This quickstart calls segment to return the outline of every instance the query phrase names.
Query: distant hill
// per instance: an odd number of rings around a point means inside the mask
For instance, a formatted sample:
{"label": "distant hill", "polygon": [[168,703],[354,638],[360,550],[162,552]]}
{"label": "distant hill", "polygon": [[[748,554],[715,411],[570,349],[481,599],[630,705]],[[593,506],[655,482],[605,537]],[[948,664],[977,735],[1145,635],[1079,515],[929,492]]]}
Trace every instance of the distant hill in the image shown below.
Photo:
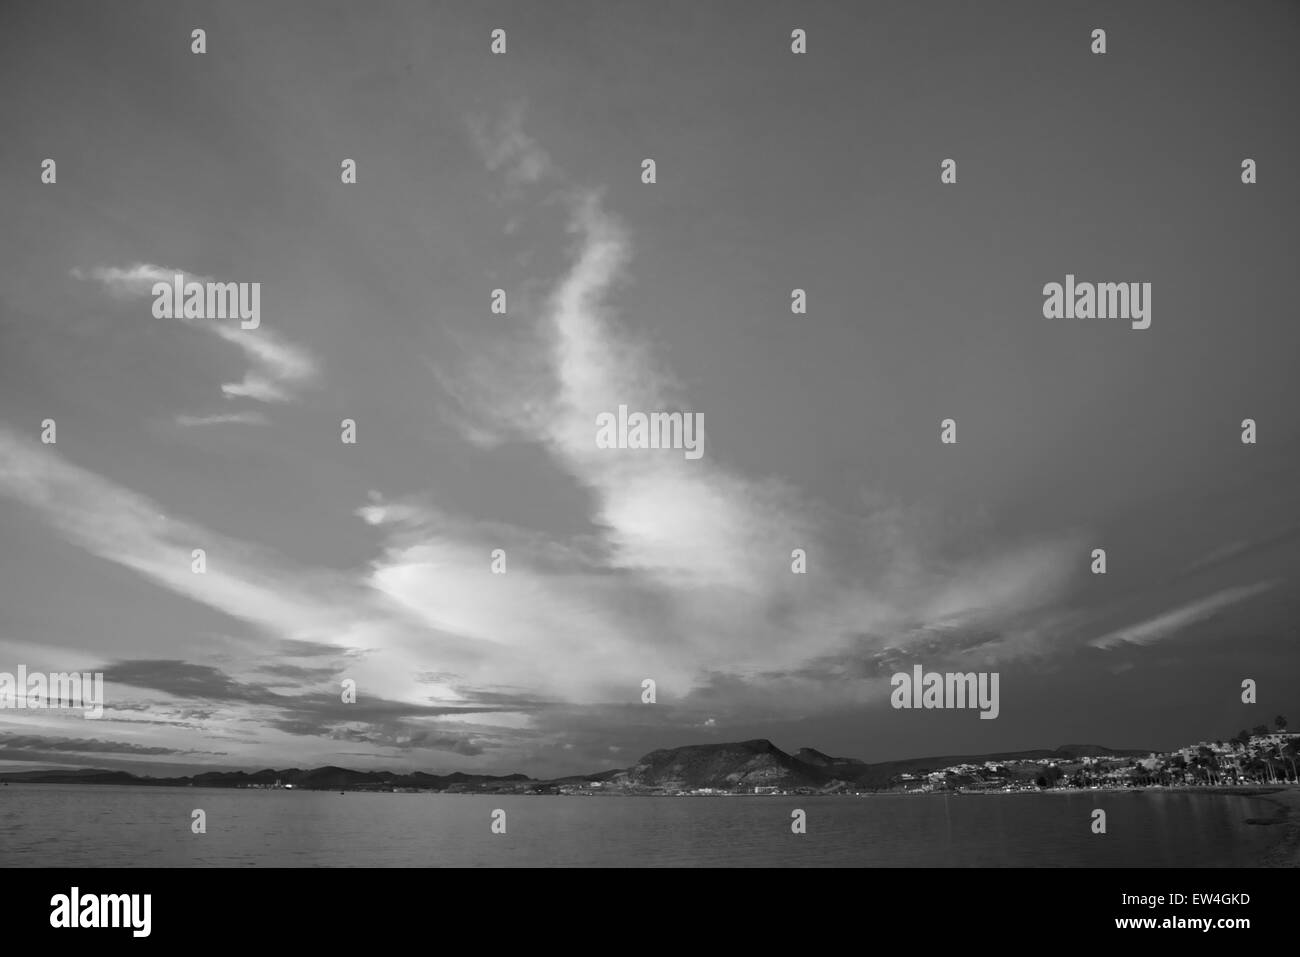
{"label": "distant hill", "polygon": [[865,762],[852,758],[843,758],[831,757],[819,751],[809,748],[801,748],[794,755],[795,759],[812,766],[826,768],[837,767],[865,767]]}
{"label": "distant hill", "polygon": [[653,751],[646,755],[633,767],[611,778],[611,784],[631,787],[676,790],[707,788],[727,789],[772,786],[788,789],[807,787],[820,788],[834,778],[828,767],[811,764],[787,754],[764,738],[736,743],[696,745]]}
{"label": "distant hill", "polygon": [[1057,754],[1068,755],[1072,757],[1091,756],[1136,757],[1147,757],[1153,750],[1113,749],[1103,746],[1095,745],[1071,745],[1059,746],[1053,753]]}
{"label": "distant hill", "polygon": [[0,780],[33,783],[90,783],[123,784],[138,783],[138,778],[126,772],[97,769],[77,769],[75,770],[51,770],[0,773]]}
{"label": "distant hill", "polygon": [[1065,761],[1083,756],[1146,757],[1147,750],[1120,750],[1094,745],[1065,745],[1056,749],[907,759],[869,764],[853,758],[832,757],[809,747],[790,755],[765,738],[740,742],[692,745],[649,752],[631,768],[539,781],[522,774],[494,775],[455,773],[440,775],[417,772],[358,771],[334,766],[306,769],[204,772],[190,777],[140,777],[127,772],[94,769],[0,772],[0,781],[31,783],[123,784],[155,786],[237,787],[286,785],[305,790],[390,790],[397,787],[452,792],[478,792],[544,790],[596,781],[606,783],[610,789],[669,791],[702,789],[737,790],[764,786],[788,789],[838,790],[845,787],[886,788],[899,774],[923,772],[953,765],[1050,758]]}
{"label": "distant hill", "polygon": [[438,776],[423,772],[405,773],[358,771],[332,766],[310,769],[263,770],[251,773],[242,771],[205,772],[189,777],[156,777],[138,776],[122,771],[84,770],[53,770],[0,773],[0,782],[33,783],[126,784],[148,786],[185,786],[231,788],[262,786],[269,787],[279,783],[303,790],[390,790],[394,788],[420,788],[439,791],[474,790],[484,787],[511,786],[533,780],[522,774],[501,775],[472,775],[459,772]]}

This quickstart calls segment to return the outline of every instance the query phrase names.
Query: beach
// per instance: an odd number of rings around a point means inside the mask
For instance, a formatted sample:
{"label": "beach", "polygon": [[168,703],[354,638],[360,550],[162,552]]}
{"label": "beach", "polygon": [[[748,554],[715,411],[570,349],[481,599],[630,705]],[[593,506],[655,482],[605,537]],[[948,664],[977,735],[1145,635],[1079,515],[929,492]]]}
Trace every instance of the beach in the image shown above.
{"label": "beach", "polygon": [[1292,785],[1272,790],[1259,792],[1259,798],[1277,807],[1277,815],[1266,823],[1257,821],[1253,822],[1256,826],[1276,829],[1279,833],[1276,841],[1260,861],[1260,865],[1266,867],[1300,867],[1300,787]]}

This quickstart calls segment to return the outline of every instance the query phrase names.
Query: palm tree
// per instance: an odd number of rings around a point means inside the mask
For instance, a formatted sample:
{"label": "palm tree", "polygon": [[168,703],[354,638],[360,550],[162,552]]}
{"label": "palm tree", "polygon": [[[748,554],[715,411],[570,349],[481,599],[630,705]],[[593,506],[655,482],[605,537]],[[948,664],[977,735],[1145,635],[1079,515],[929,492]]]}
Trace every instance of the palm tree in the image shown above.
{"label": "palm tree", "polygon": [[[1241,773],[1238,754],[1237,756],[1235,749],[1232,754],[1223,756],[1224,766],[1224,776],[1231,774],[1233,784],[1237,783]],[[1226,763],[1230,761],[1230,766]]]}
{"label": "palm tree", "polygon": [[1271,783],[1278,783],[1278,778],[1277,771],[1273,764],[1273,760],[1279,758],[1279,749],[1276,745],[1264,751],[1269,768]]}
{"label": "palm tree", "polygon": [[1300,755],[1300,749],[1296,749],[1298,748],[1294,739],[1280,747],[1280,751],[1279,756],[1291,763],[1292,779],[1300,784],[1300,774],[1297,773],[1296,757]]}
{"label": "palm tree", "polygon": [[1247,770],[1250,777],[1256,781],[1262,780],[1265,776],[1265,763],[1261,757],[1257,756],[1252,756],[1247,763]]}

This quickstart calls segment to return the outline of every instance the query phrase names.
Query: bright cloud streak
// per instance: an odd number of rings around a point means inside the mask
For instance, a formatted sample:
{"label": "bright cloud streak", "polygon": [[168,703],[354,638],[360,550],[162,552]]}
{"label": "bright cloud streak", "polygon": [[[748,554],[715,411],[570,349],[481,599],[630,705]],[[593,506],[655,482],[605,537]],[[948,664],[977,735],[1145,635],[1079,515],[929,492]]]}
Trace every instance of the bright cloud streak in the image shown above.
{"label": "bright cloud streak", "polygon": [[[208,319],[198,320],[179,319],[188,326],[205,330],[240,350],[252,367],[241,381],[222,384],[222,393],[229,398],[243,397],[266,403],[290,401],[319,375],[318,362],[305,350],[266,328],[242,329],[238,322]],[[187,282],[207,283],[213,279],[189,271],[145,263],[137,263],[129,267],[97,267],[86,270],[75,268],[71,273],[75,279],[99,281],[115,298],[140,298],[149,296],[155,282],[172,283],[178,273]],[[210,417],[196,417],[188,424],[198,424],[197,419],[214,420]],[[221,421],[233,422],[237,419],[229,418]]]}

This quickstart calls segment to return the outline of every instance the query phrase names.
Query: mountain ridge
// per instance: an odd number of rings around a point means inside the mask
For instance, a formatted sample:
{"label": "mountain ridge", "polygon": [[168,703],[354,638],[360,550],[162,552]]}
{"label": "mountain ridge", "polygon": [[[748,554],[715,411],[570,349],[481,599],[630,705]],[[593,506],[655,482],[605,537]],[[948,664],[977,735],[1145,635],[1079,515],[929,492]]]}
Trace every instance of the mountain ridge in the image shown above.
{"label": "mountain ridge", "polygon": [[78,783],[111,785],[275,788],[276,783],[304,790],[379,790],[410,789],[458,792],[508,791],[527,792],[591,783],[629,791],[732,790],[760,788],[833,790],[848,787],[885,788],[900,774],[956,765],[1004,761],[1053,759],[1070,760],[1085,756],[1139,757],[1151,753],[1145,750],[1114,749],[1098,745],[1063,745],[1051,750],[1040,749],[973,755],[936,756],[869,763],[853,758],[834,757],[812,748],[801,748],[791,755],[764,738],[743,741],[687,745],[650,751],[630,768],[606,770],[592,774],[536,779],[520,773],[499,775],[456,772],[441,775],[424,772],[359,771],[331,765],[307,769],[243,771],[208,771],[186,776],[154,777],[103,769],[48,770],[0,772],[0,781],[18,783]]}

